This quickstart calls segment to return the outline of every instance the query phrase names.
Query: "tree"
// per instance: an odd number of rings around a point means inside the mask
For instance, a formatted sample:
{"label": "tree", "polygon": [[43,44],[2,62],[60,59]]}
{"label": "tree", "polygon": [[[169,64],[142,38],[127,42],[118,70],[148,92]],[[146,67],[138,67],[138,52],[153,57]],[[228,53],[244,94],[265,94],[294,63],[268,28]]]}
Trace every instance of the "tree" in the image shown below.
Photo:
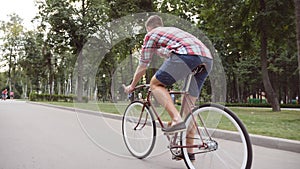
{"label": "tree", "polygon": [[[293,74],[294,70],[290,70],[294,66],[286,67],[286,60],[291,60],[294,58],[296,49],[293,41],[291,44],[291,40],[295,38],[294,13],[293,1],[289,0],[284,2],[277,0],[270,1],[260,0],[259,3],[259,10],[258,14],[256,18],[256,25],[258,29],[257,33],[260,35],[260,51],[262,71],[263,81],[265,90],[267,94],[268,101],[271,103],[273,111],[280,111],[279,99],[278,95],[279,91],[278,85],[276,85],[276,79],[271,77],[277,76],[275,74],[279,74],[282,69],[289,72],[288,75],[283,76],[277,78],[281,79],[285,79]],[[281,63],[274,69],[274,62],[279,59]],[[287,80],[283,86],[288,86],[291,79]],[[285,97],[289,96],[285,90]],[[292,85],[289,90],[292,92]]]}
{"label": "tree", "polygon": [[[285,103],[289,103],[292,98],[299,96],[300,88],[300,69],[299,4],[299,0],[268,0],[229,0],[225,1],[191,0],[86,0],[45,0],[39,4],[40,13],[37,17],[41,24],[39,29],[25,33],[25,42],[22,42],[24,37],[20,24],[21,20],[15,17],[16,24],[9,20],[10,28],[7,23],[2,22],[2,30],[6,30],[7,34],[2,39],[6,42],[2,45],[4,62],[9,68],[7,72],[8,81],[13,85],[18,71],[23,70],[25,79],[21,79],[22,83],[31,85],[34,90],[45,92],[70,93],[70,84],[72,83],[76,90],[72,89],[79,97],[91,94],[94,86],[88,85],[92,82],[86,77],[90,66],[96,64],[86,60],[88,55],[92,58],[102,57],[101,64],[97,66],[96,78],[97,89],[101,88],[100,84],[105,83],[106,89],[105,93],[114,101],[115,95],[113,88],[119,90],[119,81],[123,83],[130,78],[137,63],[133,56],[140,47],[145,32],[139,35],[135,32],[129,32],[138,27],[143,28],[144,21],[135,22],[133,13],[154,11],[158,10],[163,13],[171,14],[176,18],[181,18],[195,24],[195,27],[183,24],[178,24],[176,19],[165,19],[166,25],[177,25],[192,32],[199,28],[208,36],[217,50],[227,75],[223,80],[228,82],[226,87],[228,92],[227,97],[227,102],[246,102],[251,94],[255,97],[260,91],[267,92],[268,101],[272,104],[274,112],[279,109],[278,105],[281,100]],[[126,57],[126,68],[117,69],[117,65],[123,62]],[[209,85],[205,85],[206,91],[210,92]],[[113,80],[116,73],[120,79]],[[297,26],[298,36],[296,36],[295,25]],[[99,40],[103,41],[103,44],[98,44]],[[126,36],[120,34],[125,31]],[[103,74],[107,75],[103,81]],[[108,90],[110,85],[113,90]],[[298,58],[298,70],[296,64]],[[294,19],[297,14],[298,20]]]}
{"label": "tree", "polygon": [[[129,70],[127,74],[133,75],[134,71],[133,54],[135,50],[141,46],[142,41],[144,34],[140,35],[136,35],[134,31],[137,27],[144,27],[144,25],[139,25],[139,18],[135,18],[134,14],[143,12],[154,11],[154,5],[152,0],[111,0],[106,2],[109,7],[107,13],[108,15],[107,24],[99,25],[97,33],[101,40],[108,40],[104,43],[108,46],[106,48],[108,51],[103,59],[99,69],[100,71],[98,76],[102,77],[102,74],[107,74],[106,79],[110,79],[106,85],[107,86],[111,86],[111,88],[105,88],[110,89],[109,92],[112,101],[115,102],[116,95],[114,90],[118,90],[120,85],[115,83],[113,75],[119,73],[115,71],[117,70],[117,65],[123,61],[129,55]],[[126,76],[123,71],[121,83],[125,83]],[[121,71],[123,69],[118,69]]]}
{"label": "tree", "polygon": [[[224,83],[219,83],[219,85],[224,85],[225,81],[228,81],[227,86],[223,86],[221,87],[223,91],[227,88],[227,101],[232,102],[245,100],[241,98],[249,95],[239,91],[247,88],[248,86],[241,84],[246,81],[241,78],[245,77],[240,72],[248,72],[253,70],[241,70],[244,69],[252,68],[251,66],[245,67],[238,67],[239,61],[248,62],[253,61],[253,52],[247,52],[253,50],[252,40],[249,23],[245,22],[248,19],[247,16],[248,9],[245,1],[234,0],[226,1],[206,1],[208,0],[196,1],[187,0],[183,1],[162,1],[161,10],[166,11],[186,19],[196,24],[209,38],[218,52],[217,52],[221,59],[227,76],[223,78]],[[221,66],[214,66],[215,70],[222,69]],[[212,80],[218,77],[217,76],[209,78]],[[248,57],[251,59],[242,59],[242,57]],[[216,64],[218,60],[216,56],[215,62]],[[210,51],[214,52],[214,48]]]}
{"label": "tree", "polygon": [[41,91],[40,86],[41,81],[46,78],[45,63],[45,61],[42,52],[44,42],[43,39],[44,38],[43,34],[32,31],[29,31],[25,33],[24,42],[24,55],[21,59],[20,61],[20,65],[26,77],[24,80],[24,86],[26,86],[30,85],[32,89],[39,93]]}
{"label": "tree", "polygon": [[259,23],[258,22],[259,27],[260,37],[260,53],[261,61],[262,77],[264,86],[267,96],[268,99],[272,106],[273,111],[280,111],[280,107],[278,97],[271,84],[268,72],[268,62],[267,58],[268,52],[268,44],[267,25],[268,18],[263,16],[266,16],[266,4],[264,0],[260,0],[260,13],[261,17]]}
{"label": "tree", "polygon": [[[294,0],[295,6],[296,23],[297,40],[297,44],[298,52],[297,51],[298,59],[298,73],[299,71],[298,75],[299,81],[300,84],[300,0]],[[298,85],[298,103],[300,103],[300,85],[299,83]]]}
{"label": "tree", "polygon": [[83,69],[82,65],[83,59],[82,53],[82,49],[87,40],[95,31],[96,26],[102,21],[101,17],[105,15],[104,8],[102,1],[92,0],[71,0],[67,1],[61,0],[48,0],[39,5],[39,14],[42,21],[42,25],[47,31],[47,24],[50,24],[50,29],[49,34],[53,45],[57,50],[61,50],[61,46],[70,46],[75,56],[73,60],[77,59],[76,68],[76,76],[77,86],[76,86],[78,101],[81,102],[84,88],[83,83],[83,77],[82,73]]}
{"label": "tree", "polygon": [[[283,84],[277,85],[276,75],[281,77],[282,80],[285,77],[282,70],[288,69],[285,65],[286,61],[294,58],[294,50],[291,39],[294,35],[294,31],[292,19],[293,19],[293,5],[290,0],[284,2],[280,0],[265,1],[261,0],[252,1],[248,0],[242,1],[238,0],[218,1],[213,1],[201,0],[197,1],[187,0],[164,0],[160,5],[160,10],[171,13],[196,23],[206,34],[212,41],[221,57],[224,68],[227,73],[228,85],[228,101],[241,101],[253,94],[257,93],[263,81],[264,85],[264,90],[267,93],[269,102],[271,103],[274,111],[279,111],[279,101],[277,94]],[[261,69],[256,68],[257,61],[261,61]],[[278,58],[279,51],[282,59],[280,62]],[[289,79],[295,77],[292,73]],[[261,73],[261,78],[256,75]],[[290,58],[285,61],[285,57]],[[293,90],[291,87],[289,90]]]}
{"label": "tree", "polygon": [[2,21],[0,26],[1,26],[0,30],[2,31],[4,35],[2,39],[3,42],[2,49],[4,61],[5,61],[4,64],[8,65],[8,81],[9,91],[15,90],[11,87],[15,85],[15,79],[17,64],[19,59],[22,55],[22,38],[23,32],[22,19],[16,14],[11,14],[13,15],[9,15],[10,19],[7,23]]}

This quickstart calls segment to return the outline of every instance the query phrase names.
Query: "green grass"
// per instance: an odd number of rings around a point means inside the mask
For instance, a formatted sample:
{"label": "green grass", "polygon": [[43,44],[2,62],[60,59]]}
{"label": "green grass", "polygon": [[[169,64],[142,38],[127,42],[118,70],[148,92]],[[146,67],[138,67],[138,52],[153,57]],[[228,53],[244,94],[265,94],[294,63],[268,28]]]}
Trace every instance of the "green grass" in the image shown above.
{"label": "green grass", "polygon": [[[288,110],[283,110],[280,112],[272,112],[270,108],[248,108],[230,107],[231,110],[237,114],[239,118],[243,121],[249,133],[267,136],[290,139],[295,140],[300,140],[300,111]],[[48,103],[62,106],[73,107],[109,113],[118,114],[122,115],[128,104],[128,102],[116,103],[117,104],[109,103],[73,103],[53,102]],[[169,117],[167,113],[161,109],[157,109],[163,120],[169,120]],[[226,125],[223,126],[226,128]]]}
{"label": "green grass", "polygon": [[269,108],[239,108],[233,107],[229,108],[236,113],[246,126],[249,133],[262,135],[276,137],[289,139],[296,140],[300,140],[300,111],[284,110],[280,112],[274,112]]}

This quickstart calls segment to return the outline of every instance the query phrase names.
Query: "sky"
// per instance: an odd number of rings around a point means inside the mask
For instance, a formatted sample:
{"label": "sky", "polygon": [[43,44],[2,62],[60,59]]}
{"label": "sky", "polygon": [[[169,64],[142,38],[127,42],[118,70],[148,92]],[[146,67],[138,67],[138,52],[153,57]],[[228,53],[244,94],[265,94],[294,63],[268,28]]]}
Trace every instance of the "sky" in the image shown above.
{"label": "sky", "polygon": [[37,0],[0,0],[0,20],[3,21],[8,21],[9,19],[8,15],[15,13],[19,15],[19,17],[23,19],[23,26],[28,29],[33,29],[34,27],[32,23],[30,22],[35,16],[38,10],[38,9],[35,5],[35,1]]}
{"label": "sky", "polygon": [[[31,21],[34,18],[38,11],[38,9],[35,5],[35,1],[37,0],[0,0],[0,21],[9,21],[9,19],[8,15],[15,13],[19,15],[19,17],[23,19],[23,26],[28,30],[32,30],[35,28]],[[8,68],[3,67],[5,68],[0,68],[0,72],[6,71],[4,70]],[[0,54],[0,60],[2,56]]]}

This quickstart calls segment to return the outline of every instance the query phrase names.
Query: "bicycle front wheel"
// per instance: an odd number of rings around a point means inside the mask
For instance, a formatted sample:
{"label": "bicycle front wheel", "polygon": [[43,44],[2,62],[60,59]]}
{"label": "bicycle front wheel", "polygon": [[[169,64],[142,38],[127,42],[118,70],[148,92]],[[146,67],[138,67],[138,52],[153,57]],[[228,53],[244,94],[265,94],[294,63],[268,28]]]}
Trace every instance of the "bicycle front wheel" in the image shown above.
{"label": "bicycle front wheel", "polygon": [[155,143],[156,137],[156,127],[154,117],[148,106],[144,105],[143,102],[139,101],[134,101],[127,107],[123,116],[122,124],[122,128],[123,138],[126,146],[129,151],[133,156],[137,158],[142,159],[148,156],[152,151]]}
{"label": "bicycle front wheel", "polygon": [[[186,164],[189,169],[218,169],[222,168],[231,169],[250,169],[252,162],[252,148],[249,136],[241,120],[230,110],[220,105],[214,104],[207,104],[195,109],[192,114],[186,117],[186,125],[189,126],[187,131],[182,132],[181,144],[184,146],[191,145],[195,146],[192,148],[182,148],[182,150]],[[195,160],[191,161],[188,156],[188,152],[194,154]],[[196,128],[194,124],[198,124]]]}

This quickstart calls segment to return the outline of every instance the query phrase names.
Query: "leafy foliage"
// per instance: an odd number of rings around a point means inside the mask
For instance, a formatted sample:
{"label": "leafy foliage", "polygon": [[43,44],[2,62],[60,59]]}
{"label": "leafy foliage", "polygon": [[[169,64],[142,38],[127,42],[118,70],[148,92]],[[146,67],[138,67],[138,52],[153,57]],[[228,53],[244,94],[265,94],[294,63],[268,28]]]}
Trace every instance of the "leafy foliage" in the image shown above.
{"label": "leafy foliage", "polygon": [[[281,101],[288,103],[299,94],[299,79],[297,57],[294,2],[290,0],[285,1],[279,0],[228,0],[224,1],[192,0],[48,0],[38,2],[39,12],[35,20],[40,23],[39,27],[35,30],[24,33],[20,24],[20,18],[12,16],[16,23],[11,29],[7,29],[11,24],[2,23],[1,30],[7,30],[2,39],[5,43],[2,47],[3,51],[3,58],[10,67],[11,72],[9,76],[14,81],[22,81],[23,91],[26,85],[32,89],[43,93],[62,94],[73,93],[77,95],[86,95],[91,97],[92,93],[98,89],[97,97],[104,97],[115,102],[118,94],[112,91],[119,91],[121,83],[128,83],[137,64],[134,57],[142,43],[144,33],[133,33],[123,38],[119,32],[129,32],[140,25],[123,16],[132,16],[137,13],[156,11],[173,15],[193,24],[192,29],[189,24],[179,25],[183,29],[189,29],[193,35],[198,29],[202,30],[211,41],[221,59],[222,64],[226,73],[227,89],[227,102],[246,102],[249,96],[262,97],[260,91],[264,91],[261,64],[261,25],[264,25],[267,39],[266,54],[267,69],[271,85]],[[84,77],[88,73],[96,76],[95,86],[88,86],[90,78]],[[210,93],[209,82],[205,84],[203,97],[208,98]],[[169,26],[178,24],[176,19],[169,19],[164,22]],[[95,66],[97,71],[91,72],[87,71],[91,66]],[[265,8],[262,12],[261,2],[265,2]],[[118,66],[123,63],[127,65],[126,69]],[[123,99],[127,97],[123,95],[119,97]],[[149,81],[149,74],[145,81]],[[99,60],[98,66],[94,63]],[[10,54],[10,49],[15,52]],[[118,19],[122,18],[123,23]],[[10,63],[18,63],[14,65]]]}

